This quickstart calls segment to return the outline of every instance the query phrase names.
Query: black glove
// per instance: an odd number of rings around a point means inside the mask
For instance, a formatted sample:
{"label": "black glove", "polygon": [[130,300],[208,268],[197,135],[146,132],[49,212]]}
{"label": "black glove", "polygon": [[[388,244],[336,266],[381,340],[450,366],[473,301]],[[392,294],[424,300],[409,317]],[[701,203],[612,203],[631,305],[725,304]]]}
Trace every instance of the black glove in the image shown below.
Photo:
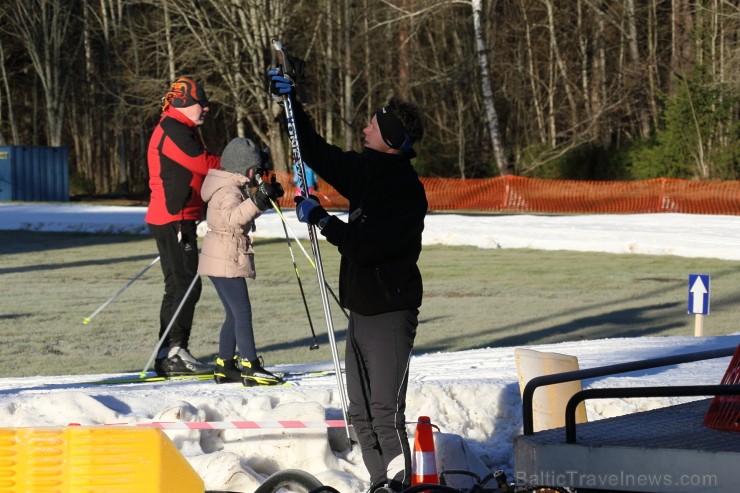
{"label": "black glove", "polygon": [[284,195],[284,190],[281,184],[277,182],[276,175],[273,174],[271,178],[270,182],[261,182],[258,187],[253,198],[254,202],[261,211],[265,211],[267,209],[272,207],[271,201],[275,201]]}
{"label": "black glove", "polygon": [[308,199],[302,196],[296,196],[294,200],[296,204],[296,214],[300,222],[310,224],[316,226],[320,220],[330,215],[327,212],[320,204],[316,196],[309,195]]}

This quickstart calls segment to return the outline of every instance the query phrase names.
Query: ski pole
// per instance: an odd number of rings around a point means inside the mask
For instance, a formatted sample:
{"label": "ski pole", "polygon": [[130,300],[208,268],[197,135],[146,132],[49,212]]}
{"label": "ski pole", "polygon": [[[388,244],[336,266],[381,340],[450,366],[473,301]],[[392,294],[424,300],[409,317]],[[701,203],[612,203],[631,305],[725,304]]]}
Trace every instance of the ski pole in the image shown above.
{"label": "ski pole", "polygon": [[100,306],[92,313],[88,316],[83,318],[83,325],[89,324],[92,319],[112,302],[124,291],[140,277],[150,268],[161,259],[158,255],[154,260],[138,273],[131,279],[122,287],[110,298],[104,303]]}
{"label": "ski pole", "polygon": [[[277,203],[271,200],[273,207],[278,214],[283,224],[283,228],[289,230],[298,245],[313,268],[316,269],[316,264],[303,247],[297,235],[290,226]],[[342,306],[338,298],[327,282],[325,280],[326,288],[333,298],[344,315],[349,321],[349,316]]]}
{"label": "ski pole", "polygon": [[[309,349],[314,350],[318,349],[319,345],[317,340],[305,294],[292,247],[291,242],[286,226],[285,222],[282,222],[284,233],[290,254],[296,277],[300,289],[301,295],[306,312],[310,329],[312,334],[313,342]],[[282,212],[278,204],[270,198],[270,201],[273,207],[279,214],[282,218]],[[262,180],[261,177],[257,174],[257,182],[261,184]]]}
{"label": "ski pole", "polygon": [[302,245],[297,235],[292,228],[283,214],[277,203],[271,200],[273,207],[277,213],[281,220],[283,224],[290,232],[301,250],[313,268],[316,269],[315,263],[312,257],[307,253],[305,249]]}
{"label": "ski pole", "polygon": [[196,273],[186,292],[171,319],[168,325],[159,340],[153,352],[142,371],[138,375],[142,378],[146,376],[147,371],[155,360],[159,350],[173,325],[196,283],[200,278],[199,274]]}
{"label": "ski pole", "polygon": [[[348,409],[348,399],[342,377],[341,368],[335,338],[331,309],[328,301],[326,284],[318,241],[316,235],[315,226],[308,224],[308,233],[312,249],[323,307],[325,315],[328,336],[337,379],[338,388],[345,424],[346,434],[351,448],[352,442],[349,428]],[[307,197],[308,191],[305,176],[305,169],[300,149],[299,140],[295,123],[293,105],[293,97],[290,93],[282,96],[283,105],[287,123],[287,127],[294,159],[297,169],[302,196]],[[283,67],[287,70],[290,60],[283,48],[281,40],[272,39],[273,46],[283,62]]]}
{"label": "ski pole", "polygon": [[301,295],[306,312],[313,340],[313,344],[308,348],[311,350],[315,350],[319,348],[319,346],[313,326],[302,283],[291,244],[290,238],[284,223],[283,226],[286,240],[292,261],[297,281],[300,289]]}

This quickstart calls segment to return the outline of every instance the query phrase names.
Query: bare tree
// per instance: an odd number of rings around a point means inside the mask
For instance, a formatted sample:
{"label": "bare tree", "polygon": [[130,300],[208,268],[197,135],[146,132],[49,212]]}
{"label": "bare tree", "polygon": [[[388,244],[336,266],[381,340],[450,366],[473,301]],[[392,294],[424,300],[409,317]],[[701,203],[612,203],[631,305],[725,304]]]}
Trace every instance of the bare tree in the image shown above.
{"label": "bare tree", "polygon": [[495,106],[491,81],[487,54],[488,50],[484,38],[484,32],[481,19],[482,0],[471,0],[475,36],[476,50],[481,73],[481,84],[488,128],[495,161],[497,165],[500,175],[504,175],[509,174],[509,169],[508,162],[505,155],[501,141],[498,124],[498,117]]}
{"label": "bare tree", "polygon": [[573,85],[569,70],[562,54],[560,44],[558,40],[559,32],[558,28],[561,23],[557,22],[555,18],[556,14],[552,0],[541,0],[546,9],[547,17],[547,24],[550,41],[550,49],[551,63],[553,66],[553,86],[551,90],[554,95],[556,86],[562,88],[566,96],[566,100],[570,109],[570,126],[575,127],[577,122],[579,121],[577,107],[573,90]]}
{"label": "bare tree", "polygon": [[523,0],[519,0],[519,5],[523,19],[524,31],[524,48],[526,64],[526,72],[531,92],[531,99],[537,124],[537,133],[540,143],[546,143],[548,139],[547,127],[539,88],[542,85],[537,83],[539,78],[535,66],[535,53],[532,32],[533,26],[528,17],[528,6],[524,4]]}
{"label": "bare tree", "polygon": [[[342,62],[343,75],[342,88],[343,99],[342,112],[342,119],[344,123],[344,147],[348,149],[353,147],[354,139],[354,130],[352,124],[355,117],[355,111],[353,101],[352,58],[352,4],[351,0],[347,0],[343,1],[344,13],[343,31],[342,42],[343,51]],[[366,38],[366,42],[370,41]]]}
{"label": "bare tree", "polygon": [[[235,110],[235,129],[237,135],[256,137],[270,145],[274,160],[284,168],[289,165],[282,134],[276,120],[279,116],[279,110],[265,90],[265,75],[273,53],[272,40],[282,36],[297,4],[283,0],[235,0],[228,2],[217,0],[203,0],[194,8],[192,0],[166,0],[170,8],[187,28],[189,35],[202,56],[204,73],[201,77],[208,80],[209,72],[217,75],[223,85],[214,95]],[[286,43],[287,50],[292,48]]]}
{"label": "bare tree", "polygon": [[328,142],[334,142],[334,110],[335,106],[332,103],[332,94],[334,90],[332,86],[334,75],[337,71],[335,56],[335,42],[336,24],[334,4],[333,0],[325,0],[325,23],[326,27],[324,31],[325,39],[325,46],[322,66],[324,71],[323,84],[322,88],[324,93],[323,98],[325,102],[323,123],[324,121],[324,126],[322,135],[326,136]]}
{"label": "bare tree", "polygon": [[162,4],[164,24],[167,59],[167,63],[169,79],[171,81],[175,81],[177,77],[177,73],[175,67],[175,56],[172,38],[172,22],[169,7],[169,2],[165,1]]}
{"label": "bare tree", "polygon": [[[671,69],[671,73],[680,76],[686,73],[694,59],[694,55],[693,44],[691,40],[694,25],[691,10],[691,0],[671,0],[671,58],[670,63]],[[675,77],[670,77],[669,83],[674,90],[676,82]]]}
{"label": "bare tree", "polygon": [[[2,41],[0,41],[0,75],[2,76],[4,93],[7,104],[8,120],[10,125],[12,142],[17,146],[20,142],[17,122],[14,115],[12,102],[13,100],[8,73],[6,69],[6,60]],[[7,145],[7,141],[3,132],[0,132],[0,145]],[[0,98],[0,122],[2,119],[2,98]]]}
{"label": "bare tree", "polygon": [[31,60],[32,64],[42,88],[45,105],[46,133],[48,146],[63,146],[62,138],[65,112],[67,101],[68,76],[71,62],[78,46],[75,42],[73,34],[74,13],[78,8],[78,3],[74,0],[13,0],[13,7],[7,11],[8,28],[6,31],[17,37],[21,42]]}
{"label": "bare tree", "polygon": [[658,31],[657,20],[658,16],[657,9],[658,0],[650,0],[648,8],[648,14],[646,42],[648,54],[646,62],[647,66],[648,80],[649,104],[651,119],[651,127],[657,128],[659,119],[658,98],[658,88],[660,85],[660,76],[658,68]]}

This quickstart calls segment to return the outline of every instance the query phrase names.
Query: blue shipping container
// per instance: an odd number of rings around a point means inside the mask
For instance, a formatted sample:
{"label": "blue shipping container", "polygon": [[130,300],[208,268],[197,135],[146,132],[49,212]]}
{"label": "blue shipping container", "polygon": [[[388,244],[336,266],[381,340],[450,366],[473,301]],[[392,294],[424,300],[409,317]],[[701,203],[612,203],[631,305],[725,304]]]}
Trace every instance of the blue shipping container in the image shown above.
{"label": "blue shipping container", "polygon": [[67,147],[6,146],[0,146],[0,201],[36,201],[65,202],[69,200],[69,178],[67,152]]}

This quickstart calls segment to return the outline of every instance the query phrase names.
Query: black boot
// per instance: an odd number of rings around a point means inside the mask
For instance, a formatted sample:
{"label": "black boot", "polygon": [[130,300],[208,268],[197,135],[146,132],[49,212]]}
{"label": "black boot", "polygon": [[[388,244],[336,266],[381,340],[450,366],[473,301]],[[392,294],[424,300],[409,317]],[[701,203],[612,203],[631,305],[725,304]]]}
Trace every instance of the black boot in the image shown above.
{"label": "black boot", "polygon": [[224,360],[218,357],[216,359],[216,365],[214,371],[214,381],[219,384],[223,383],[240,382],[241,380],[241,371],[237,366],[237,355],[233,358],[228,360]]}
{"label": "black boot", "polygon": [[193,357],[187,349],[173,346],[169,351],[167,358],[158,358],[155,362],[155,370],[159,376],[169,377],[174,376],[210,374],[213,370],[211,366],[203,363]]}
{"label": "black boot", "polygon": [[279,377],[264,369],[259,358],[251,361],[245,359],[241,360],[242,369],[241,370],[241,379],[244,386],[269,385],[277,385],[283,383],[283,380]]}

